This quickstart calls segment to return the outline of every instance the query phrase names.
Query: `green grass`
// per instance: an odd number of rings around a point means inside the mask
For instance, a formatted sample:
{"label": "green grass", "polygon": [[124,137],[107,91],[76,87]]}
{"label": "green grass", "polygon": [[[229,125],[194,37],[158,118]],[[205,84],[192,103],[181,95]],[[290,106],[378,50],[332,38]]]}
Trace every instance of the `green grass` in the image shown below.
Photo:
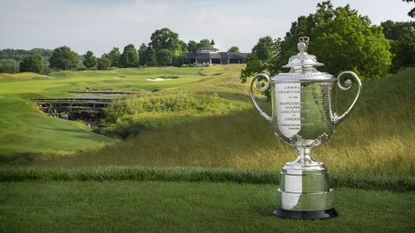
{"label": "green grass", "polygon": [[[21,89],[15,94],[8,94],[4,104],[8,108],[13,98],[24,101],[30,96],[60,94],[70,90],[82,90],[86,88],[105,88],[109,82],[112,89],[123,90],[138,90],[147,102],[136,97],[130,100],[132,106],[153,101],[175,100],[177,93],[188,93],[190,99],[199,96],[217,94],[225,104],[221,108],[233,105],[238,107],[231,111],[205,111],[201,114],[190,111],[151,111],[123,113],[116,121],[116,127],[130,135],[136,135],[119,142],[93,133],[78,123],[49,118],[35,110],[30,124],[15,124],[16,118],[9,110],[0,120],[0,127],[6,130],[0,131],[0,153],[8,150],[11,156],[22,147],[28,152],[19,157],[30,161],[31,165],[44,167],[53,166],[72,167],[104,165],[177,166],[198,166],[215,168],[279,170],[285,162],[295,159],[295,150],[274,137],[273,129],[254,111],[247,95],[247,85],[240,84],[238,78],[240,66],[214,66],[206,68],[166,68],[120,69],[108,71],[59,72],[50,74],[53,79],[42,77],[32,79],[0,78],[6,86],[0,85],[0,97],[5,96],[4,92],[16,91],[9,85],[21,83]],[[326,143],[313,150],[313,156],[316,160],[325,162],[330,171],[342,173],[356,172],[361,173],[406,175],[415,177],[415,123],[415,104],[414,80],[415,69],[411,68],[378,80],[364,81],[362,95],[355,110],[347,120],[339,126],[335,135]],[[70,130],[61,132],[60,137],[66,136],[65,140],[49,140],[49,135],[38,133],[43,137],[27,134],[26,130],[44,124],[49,124],[53,121],[57,123],[51,127],[56,129],[60,123],[69,124],[80,132],[75,137]],[[340,111],[349,105],[354,92],[338,92]],[[147,78],[166,77],[170,76],[180,78],[164,82],[150,82]],[[56,152],[65,148],[64,144],[70,144],[72,154],[62,156]],[[82,145],[81,141],[90,148],[78,152],[78,147],[72,144]],[[29,108],[21,107],[16,110],[23,116]],[[29,136],[33,137],[33,143],[29,143]],[[86,142],[89,137],[98,137]],[[161,91],[150,92],[157,88]],[[102,147],[102,140],[107,144]],[[81,142],[71,143],[77,139]],[[43,150],[42,154],[34,153]],[[9,137],[7,133],[15,133]],[[7,124],[6,117],[11,123]]]}
{"label": "green grass", "polygon": [[[49,117],[36,108],[31,99],[37,97],[69,96],[68,91],[80,91],[88,89],[106,89],[138,92],[142,94],[150,93],[155,90],[167,90],[173,87],[181,87],[209,78],[203,72],[204,68],[186,68],[167,67],[163,68],[127,69],[118,69],[106,71],[83,71],[79,72],[67,71],[53,72],[48,76],[39,75],[34,73],[0,74],[0,161],[29,160],[33,158],[74,154],[81,150],[96,148],[112,142],[116,142],[116,140],[94,133],[82,123],[63,120]],[[175,77],[175,79],[161,82],[148,81],[148,79],[159,77]],[[231,66],[236,74],[241,66]]]}
{"label": "green grass", "polygon": [[0,96],[0,161],[14,160],[20,158],[24,158],[26,153],[39,153],[37,154],[52,153],[58,155],[63,155],[73,153],[78,150],[94,147],[99,147],[112,141],[112,140],[102,135],[96,134],[86,127],[82,122],[68,121],[50,117],[36,109],[30,101],[16,96]]}
{"label": "green grass", "polygon": [[274,185],[258,185],[223,183],[173,182],[136,182],[128,181],[96,182],[87,181],[83,182],[24,182],[0,183],[0,232],[150,232],[308,232],[365,232],[412,232],[415,228],[415,197],[414,192],[399,193],[386,191],[368,191],[345,188],[337,189],[336,208],[340,215],[338,218],[322,221],[288,220],[274,217],[272,213],[277,207],[278,196]]}
{"label": "green grass", "polygon": [[[87,151],[75,156],[36,162],[38,166],[134,165],[161,166],[197,166],[248,169],[280,169],[285,162],[295,160],[295,150],[274,137],[273,128],[251,108],[232,114],[200,118],[191,122],[166,128],[143,130],[136,136],[117,144],[107,146],[101,149]],[[355,110],[347,120],[339,126],[335,135],[326,143],[313,150],[315,160],[325,162],[330,171],[343,172],[383,173],[415,176],[415,146],[413,142],[415,138],[415,124],[409,123],[415,121],[415,91],[413,93],[415,69],[408,69],[380,80],[368,81],[364,82],[363,92]],[[339,106],[347,106],[354,93],[338,93],[339,99]],[[240,99],[249,102],[246,96],[240,95]],[[162,117],[156,121],[163,121]]]}
{"label": "green grass", "polygon": [[[27,181],[121,181],[125,180],[136,181],[192,181],[215,182],[228,182],[258,184],[279,184],[280,178],[280,174],[275,171],[259,170],[246,170],[192,167],[154,167],[132,166],[108,166],[65,168],[45,168],[6,166],[0,167],[0,182]],[[415,191],[415,177],[379,174],[349,173],[330,173],[330,182],[332,187],[344,187],[377,190],[404,191]]]}
{"label": "green grass", "polygon": [[[284,163],[295,158],[295,150],[275,138],[272,128],[253,110],[247,95],[247,85],[239,84],[238,75],[241,66],[215,66],[207,68],[172,68],[118,69],[109,71],[55,72],[46,77],[33,74],[0,75],[0,161],[7,164],[0,167],[0,232],[354,232],[414,232],[415,206],[415,123],[415,91],[415,68],[408,69],[380,80],[365,81],[361,98],[352,116],[338,127],[337,133],[328,142],[313,151],[315,159],[326,163],[332,176],[332,186],[336,188],[338,218],[325,221],[282,220],[270,215],[277,206],[278,196],[275,185],[279,183],[277,171]],[[94,133],[82,123],[52,118],[36,109],[30,98],[36,97],[68,95],[67,91],[78,91],[88,89],[136,90],[143,99],[129,98],[131,106],[140,106],[144,111],[127,111],[112,122],[123,131],[131,127],[130,137],[125,140],[118,140]],[[339,93],[339,105],[346,106],[354,94]],[[185,93],[188,102],[176,102],[177,93]],[[153,82],[146,79],[160,77],[175,79],[170,81]],[[204,111],[193,111],[187,107],[195,105],[205,107]],[[154,100],[163,101],[160,106]],[[27,166],[11,166],[15,163]],[[208,109],[217,105],[218,109]],[[211,96],[216,93],[219,98]]]}

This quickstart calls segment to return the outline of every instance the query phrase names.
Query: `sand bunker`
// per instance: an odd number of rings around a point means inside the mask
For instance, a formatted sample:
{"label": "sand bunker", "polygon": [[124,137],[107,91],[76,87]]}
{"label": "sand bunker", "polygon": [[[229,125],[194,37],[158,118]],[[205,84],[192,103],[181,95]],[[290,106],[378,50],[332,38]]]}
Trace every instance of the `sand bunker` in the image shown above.
{"label": "sand bunker", "polygon": [[165,81],[172,80],[174,79],[166,78],[151,78],[146,80],[151,81]]}

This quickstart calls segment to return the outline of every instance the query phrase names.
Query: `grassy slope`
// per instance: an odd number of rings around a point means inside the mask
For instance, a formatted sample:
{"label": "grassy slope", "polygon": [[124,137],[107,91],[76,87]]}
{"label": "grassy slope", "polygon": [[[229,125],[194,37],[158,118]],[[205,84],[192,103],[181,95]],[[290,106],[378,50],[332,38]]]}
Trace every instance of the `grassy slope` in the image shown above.
{"label": "grassy slope", "polygon": [[[57,96],[68,95],[67,91],[85,90],[86,88],[137,91],[158,89],[162,88],[166,89],[175,86],[182,85],[199,80],[201,77],[200,73],[203,68],[178,68],[171,67],[167,68],[127,69],[119,69],[107,71],[86,71],[78,72],[64,71],[51,73],[49,77],[32,73],[6,74],[0,74],[0,160],[7,160],[20,154],[35,153],[66,154],[81,149],[100,146],[113,140],[103,136],[93,133],[81,123],[51,118],[37,110],[29,98],[44,96]],[[162,77],[178,76],[178,79],[162,82],[147,81],[151,78]]]}
{"label": "grassy slope", "polygon": [[[286,162],[294,159],[295,150],[275,139],[271,127],[250,107],[251,109],[232,115],[204,118],[192,123],[164,129],[144,131],[139,135],[128,140],[99,150],[89,151],[73,157],[52,159],[38,164],[44,166],[124,165],[177,166],[197,166],[220,167],[247,169],[278,169]],[[415,85],[414,73],[415,69],[409,69],[383,79],[365,82],[362,95],[355,110],[347,120],[339,126],[336,134],[325,144],[314,150],[314,156],[316,160],[324,161],[332,171],[365,172],[410,175],[415,175],[415,124],[409,123],[415,121],[415,93],[413,89]],[[234,82],[228,81],[220,87],[216,80],[206,79],[213,87],[207,90],[214,90],[226,87],[238,93],[246,93],[244,86]],[[347,106],[354,93],[339,93],[340,105]],[[194,89],[206,87],[208,85],[192,84]],[[240,100],[248,101],[247,96],[239,95]],[[229,95],[230,99],[237,95]]]}
{"label": "grassy slope", "polygon": [[[0,154],[8,153],[12,154],[18,151],[45,151],[54,154],[59,150],[98,146],[110,139],[92,133],[81,124],[47,117],[33,108],[28,97],[43,95],[60,95],[70,90],[83,90],[87,88],[109,88],[121,90],[132,90],[161,88],[161,93],[187,91],[205,93],[214,92],[227,99],[246,103],[246,110],[236,114],[208,117],[200,117],[166,114],[147,114],[143,116],[147,121],[172,122],[177,121],[185,124],[164,128],[145,130],[135,137],[123,142],[97,149],[85,151],[76,156],[69,156],[43,161],[34,161],[38,166],[128,165],[173,166],[195,166],[222,167],[244,169],[279,169],[286,161],[293,160],[295,153],[293,149],[275,139],[271,128],[253,109],[248,99],[246,85],[241,85],[238,81],[239,66],[215,66],[207,68],[167,68],[121,69],[109,71],[59,72],[50,75],[55,78],[39,77],[32,79],[0,78],[0,101],[8,112],[1,112],[0,125]],[[415,69],[407,69],[395,75],[391,75],[385,79],[365,82],[363,92],[355,111],[338,129],[336,134],[325,144],[314,150],[314,159],[326,162],[330,170],[338,172],[351,171],[408,175],[415,175],[415,132],[415,125],[408,122],[415,122],[415,94],[413,90],[415,83],[413,76]],[[179,76],[177,80],[162,82],[149,82],[147,78],[166,77]],[[345,107],[353,94],[339,93],[340,105]],[[63,138],[60,140],[49,140],[55,137]],[[58,128],[65,129],[57,132]],[[25,116],[31,114],[29,118]]]}
{"label": "grassy slope", "polygon": [[245,185],[228,183],[144,182],[27,182],[0,183],[0,232],[143,232],[324,232],[375,232],[412,232],[415,228],[414,218],[415,196],[413,192],[399,193],[384,191],[366,191],[343,188],[337,189],[337,201],[336,208],[340,214],[339,218],[323,221],[284,220],[274,217],[271,213],[277,206],[278,197],[274,185]]}
{"label": "grassy slope", "polygon": [[56,154],[65,154],[76,149],[81,149],[95,147],[111,141],[103,135],[98,135],[93,133],[83,124],[79,122],[69,121],[48,117],[47,115],[40,112],[27,100],[17,97],[9,97],[0,97],[0,128],[0,159],[5,160],[18,154],[24,154],[28,152],[41,153],[52,152]]}

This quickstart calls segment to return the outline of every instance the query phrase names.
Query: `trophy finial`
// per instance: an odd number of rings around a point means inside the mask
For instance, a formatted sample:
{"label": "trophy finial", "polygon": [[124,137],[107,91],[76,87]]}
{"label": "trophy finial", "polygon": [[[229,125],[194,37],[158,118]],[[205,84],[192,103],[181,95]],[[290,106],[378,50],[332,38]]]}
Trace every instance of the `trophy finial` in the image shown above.
{"label": "trophy finial", "polygon": [[297,43],[297,47],[301,54],[302,53],[303,53],[307,51],[309,40],[310,40],[309,37],[305,36],[303,37],[299,37],[299,42]]}
{"label": "trophy finial", "polygon": [[299,42],[297,43],[297,47],[299,51],[298,55],[290,56],[288,64],[283,66],[285,68],[291,68],[290,72],[294,72],[313,71],[318,71],[313,67],[325,65],[322,63],[317,62],[317,60],[316,56],[308,54],[307,51],[310,38],[306,36],[302,36],[304,37],[299,37]]}

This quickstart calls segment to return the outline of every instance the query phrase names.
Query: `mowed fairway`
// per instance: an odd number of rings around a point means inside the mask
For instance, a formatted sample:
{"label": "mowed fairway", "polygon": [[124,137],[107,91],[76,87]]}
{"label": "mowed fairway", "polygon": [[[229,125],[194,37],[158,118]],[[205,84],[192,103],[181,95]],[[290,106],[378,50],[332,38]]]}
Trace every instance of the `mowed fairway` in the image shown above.
{"label": "mowed fairway", "polygon": [[0,232],[129,232],[227,232],[323,232],[383,233],[390,232],[413,232],[415,228],[415,197],[414,192],[396,193],[385,191],[367,191],[344,188],[337,189],[337,209],[340,216],[334,219],[317,221],[303,220],[285,220],[273,216],[272,212],[278,207],[276,185],[255,185],[228,183],[171,182],[135,182],[127,181],[93,182],[88,181],[74,182],[67,182],[24,182],[0,183]]}
{"label": "mowed fairway", "polygon": [[[30,98],[47,97],[55,97],[70,96],[69,91],[102,90],[145,92],[168,89],[174,87],[184,87],[205,78],[217,75],[203,74],[204,68],[181,68],[169,67],[165,68],[118,69],[106,71],[82,71],[78,72],[68,71],[54,72],[47,76],[39,75],[34,73],[0,74],[0,160],[17,159],[20,155],[33,154],[50,154],[55,155],[70,154],[82,149],[100,147],[105,144],[117,141],[116,140],[94,133],[83,123],[64,120],[50,117],[38,110]],[[233,75],[238,73],[242,66],[230,66],[234,70]],[[149,81],[156,78],[172,79],[164,81]]]}

